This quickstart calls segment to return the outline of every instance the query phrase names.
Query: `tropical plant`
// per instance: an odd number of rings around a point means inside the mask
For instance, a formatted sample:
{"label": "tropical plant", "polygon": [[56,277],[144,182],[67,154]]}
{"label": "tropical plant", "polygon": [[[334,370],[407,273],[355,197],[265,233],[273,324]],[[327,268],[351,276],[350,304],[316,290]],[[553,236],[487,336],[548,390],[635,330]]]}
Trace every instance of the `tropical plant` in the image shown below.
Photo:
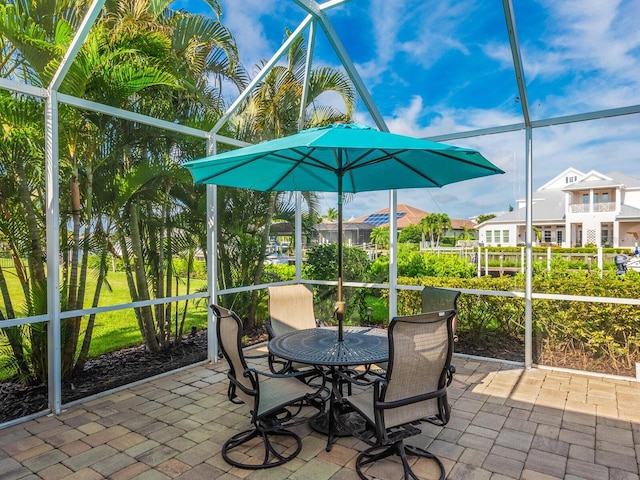
{"label": "tropical plant", "polygon": [[420,220],[419,225],[424,233],[429,235],[431,247],[439,247],[440,238],[446,231],[451,229],[451,221],[447,214],[443,213],[432,213],[427,215]]}
{"label": "tropical plant", "polygon": [[498,215],[491,213],[487,214],[482,214],[477,216],[476,221],[477,224],[480,224],[486,221],[496,217]]}
{"label": "tropical plant", "polygon": [[[107,273],[106,255],[120,252],[129,275],[132,300],[168,297],[172,295],[172,256],[184,251],[194,251],[196,241],[201,246],[203,235],[185,233],[203,230],[204,202],[184,201],[198,196],[187,173],[177,169],[176,158],[204,154],[204,147],[182,137],[96,113],[60,106],[60,182],[65,187],[60,189],[62,272],[62,309],[75,310],[85,305],[89,253],[98,255],[97,281],[90,305],[97,306]],[[243,89],[247,79],[239,63],[234,37],[217,20],[170,9],[171,1],[108,1],[71,65],[59,89],[63,93],[189,125],[211,128],[224,106],[220,89],[221,79],[228,79]],[[44,253],[44,199],[42,102],[3,93],[6,102],[21,102],[40,113],[35,116],[21,113],[23,143],[30,151],[28,160],[14,148],[2,161],[8,166],[0,170],[3,182],[12,182],[17,189],[2,190],[15,223],[24,219],[28,251],[20,246],[16,235],[13,254],[29,304],[28,316],[46,312]],[[88,2],[12,0],[0,7],[0,29],[2,44],[0,71],[4,77],[46,87],[77,30]],[[153,351],[169,343],[171,306],[136,307],[136,317],[148,348]],[[65,319],[62,326],[62,367],[65,378],[72,370],[79,338],[84,335],[76,367],[81,368],[88,352],[94,316],[89,317],[86,331],[80,332],[81,317]],[[39,323],[26,327],[31,336],[27,340],[35,371],[29,375],[36,381],[46,381],[46,337]],[[218,0],[208,0],[216,16],[221,14]],[[200,208],[199,223],[187,209]],[[8,127],[12,120],[5,114],[1,122]],[[16,315],[13,307],[5,309],[7,316]],[[19,131],[11,124],[12,135]],[[30,195],[19,195],[20,188]]]}
{"label": "tropical plant", "polygon": [[374,244],[378,248],[388,248],[389,244],[389,226],[381,226],[379,227],[374,227],[371,232],[370,237],[370,243]]}
{"label": "tropical plant", "polygon": [[398,234],[398,243],[411,243],[420,244],[422,235],[422,230],[419,225],[414,224],[410,224],[403,228]]}
{"label": "tropical plant", "polygon": [[338,212],[336,208],[332,207],[328,207],[326,214],[322,217],[325,219],[329,222],[334,222],[336,221],[338,216]]}
{"label": "tropical plant", "polygon": [[[337,280],[338,272],[338,244],[315,245],[307,251],[307,260],[303,267],[303,276],[315,280]],[[343,281],[367,282],[370,277],[370,262],[365,251],[357,247],[343,246]],[[332,317],[337,296],[337,287],[331,286],[314,286],[316,308],[320,317],[326,320]],[[359,318],[364,318],[366,305],[364,301],[368,290],[361,288],[350,288],[346,287],[343,296],[346,303],[347,314],[346,318],[355,313],[359,314]]]}

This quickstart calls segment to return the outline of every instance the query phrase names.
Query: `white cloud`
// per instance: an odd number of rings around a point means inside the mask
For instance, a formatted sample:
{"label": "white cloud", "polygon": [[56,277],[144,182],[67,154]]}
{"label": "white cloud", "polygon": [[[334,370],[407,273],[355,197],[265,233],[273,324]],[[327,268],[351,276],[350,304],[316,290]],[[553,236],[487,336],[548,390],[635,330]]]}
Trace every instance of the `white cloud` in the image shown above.
{"label": "white cloud", "polygon": [[[391,132],[422,137],[523,122],[519,104],[514,103],[515,79],[508,39],[493,35],[504,23],[497,27],[477,12],[488,7],[481,2],[414,0],[372,0],[368,2],[350,2],[328,17],[353,20],[354,29],[346,34],[372,41],[372,56],[367,58],[350,49],[359,43],[343,39],[349,52],[358,60],[357,69],[379,106],[393,96],[381,112]],[[640,3],[633,0],[540,0],[529,5],[538,14],[529,18],[519,18],[520,4],[515,3],[520,39],[531,112],[535,119],[636,104],[640,103],[640,28]],[[593,169],[606,173],[615,170],[637,176],[640,169],[640,128],[636,115],[611,119],[551,127],[533,130],[533,180],[535,189],[570,165],[585,171]],[[452,143],[477,149],[507,173],[452,185],[439,189],[398,191],[398,200],[429,211],[443,211],[455,218],[465,218],[482,213],[505,210],[525,195],[525,148],[524,131],[462,139]],[[245,65],[250,66],[259,58],[270,58],[279,45],[284,27],[298,25],[287,17],[293,3],[270,0],[229,0],[224,3],[226,25],[235,33]],[[448,76],[450,70],[442,70],[444,98],[434,98],[434,86],[420,83],[417,78],[432,69],[442,69],[445,57],[451,53],[463,54],[465,65],[445,65],[449,68],[470,68],[467,84],[455,84]],[[359,216],[388,206],[388,192],[357,194],[344,208],[346,218]],[[473,66],[488,62],[490,73],[501,72],[513,82],[514,92],[494,92],[482,85],[486,75],[482,70],[476,77]],[[490,35],[475,35],[481,40],[475,43],[460,25],[475,14],[474,28],[493,28]],[[374,125],[367,111],[357,111],[354,118],[359,122]],[[472,98],[465,104],[462,94],[468,86],[481,101]],[[335,207],[335,195],[325,194],[323,208]],[[316,58],[313,65],[327,64],[328,58]],[[494,19],[502,17],[499,4],[493,11]]]}

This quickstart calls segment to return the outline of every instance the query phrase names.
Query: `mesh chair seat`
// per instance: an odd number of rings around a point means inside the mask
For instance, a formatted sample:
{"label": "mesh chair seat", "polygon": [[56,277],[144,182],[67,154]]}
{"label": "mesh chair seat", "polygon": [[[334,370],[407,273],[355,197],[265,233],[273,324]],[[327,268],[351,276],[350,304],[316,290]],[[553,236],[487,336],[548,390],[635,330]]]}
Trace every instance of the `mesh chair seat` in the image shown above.
{"label": "mesh chair seat", "polygon": [[[421,292],[422,308],[422,313],[442,311],[457,310],[457,301],[461,294],[461,291],[429,286],[425,286]],[[388,367],[388,363],[383,363],[371,368],[370,371],[373,375],[383,377]],[[453,331],[453,339],[454,343],[458,342],[458,337],[456,333],[458,317],[457,312],[452,321]]]}
{"label": "mesh chair seat", "polygon": [[258,409],[257,416],[264,416],[281,409],[283,404],[293,404],[315,394],[317,388],[311,387],[305,383],[300,381],[295,378],[270,378],[259,375],[259,383],[260,387]]}

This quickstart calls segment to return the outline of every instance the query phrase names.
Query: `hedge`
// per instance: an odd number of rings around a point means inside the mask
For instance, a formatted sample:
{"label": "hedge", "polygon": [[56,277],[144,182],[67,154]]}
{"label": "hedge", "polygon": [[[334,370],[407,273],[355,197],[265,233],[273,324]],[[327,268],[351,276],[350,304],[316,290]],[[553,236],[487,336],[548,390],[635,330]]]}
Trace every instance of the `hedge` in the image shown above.
{"label": "hedge", "polygon": [[[539,363],[558,362],[579,368],[632,373],[636,362],[640,362],[640,308],[634,305],[534,299],[532,303],[532,319],[535,339],[534,360]],[[522,338],[524,334],[525,316],[525,299],[501,296],[462,294],[458,303],[459,313],[458,334],[481,347],[487,341],[488,333]],[[630,271],[622,278],[606,271],[604,277],[587,272],[546,272],[533,278],[533,291],[537,293],[622,298],[640,298],[640,274]],[[458,278],[454,279],[430,277],[410,278],[398,278],[398,284],[415,285],[426,285],[465,289],[524,292],[524,275],[497,278],[483,277],[468,279]],[[421,308],[420,291],[401,290],[398,295],[398,315],[405,315],[419,312]],[[585,368],[584,361],[590,362],[591,367]],[[568,355],[575,358],[561,358]]]}

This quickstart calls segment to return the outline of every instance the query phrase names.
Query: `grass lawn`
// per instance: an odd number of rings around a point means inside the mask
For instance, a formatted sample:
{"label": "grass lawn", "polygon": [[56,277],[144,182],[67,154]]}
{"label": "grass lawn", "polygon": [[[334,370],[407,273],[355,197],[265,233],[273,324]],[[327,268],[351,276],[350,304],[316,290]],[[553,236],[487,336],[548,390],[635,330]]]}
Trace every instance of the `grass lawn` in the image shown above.
{"label": "grass lawn", "polygon": [[[94,357],[126,347],[142,344],[142,338],[133,309],[125,309],[117,311],[105,312],[96,315],[89,356]],[[125,274],[121,272],[108,272],[108,288],[104,286],[101,294],[99,306],[116,305],[131,302]],[[189,302],[183,333],[188,333],[193,325],[199,329],[206,327],[207,323],[207,303],[202,301],[196,306],[193,300]],[[6,276],[13,305],[18,317],[24,316],[24,294],[15,275],[11,275],[9,269],[3,269]],[[171,331],[175,333],[176,308],[178,312],[178,324],[181,320],[185,302],[181,301],[172,305]],[[191,280],[190,294],[206,286],[206,280]],[[0,364],[6,359],[5,340],[4,336],[0,336]],[[90,307],[91,298],[93,294],[93,285],[88,285],[85,304],[86,308]],[[81,336],[78,347],[80,349],[89,316],[85,316],[82,321]],[[174,294],[181,295],[186,293],[186,285],[178,283],[177,289],[174,284]],[[0,380],[7,378],[11,374],[0,367]],[[91,276],[89,282],[94,280]]]}

